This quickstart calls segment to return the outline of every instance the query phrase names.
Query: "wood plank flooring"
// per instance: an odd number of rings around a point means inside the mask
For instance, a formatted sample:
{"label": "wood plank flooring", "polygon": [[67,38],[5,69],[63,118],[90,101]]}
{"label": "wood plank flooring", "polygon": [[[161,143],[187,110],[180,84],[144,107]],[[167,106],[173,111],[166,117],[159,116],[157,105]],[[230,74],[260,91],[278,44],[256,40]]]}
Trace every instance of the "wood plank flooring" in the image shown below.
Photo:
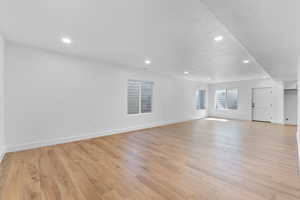
{"label": "wood plank flooring", "polygon": [[300,179],[298,165],[296,137],[296,127],[255,122],[200,120],[188,122],[134,132],[104,137],[48,147],[7,154],[0,166],[0,200],[7,200],[145,200],[175,200],[179,199],[190,200],[300,200]]}

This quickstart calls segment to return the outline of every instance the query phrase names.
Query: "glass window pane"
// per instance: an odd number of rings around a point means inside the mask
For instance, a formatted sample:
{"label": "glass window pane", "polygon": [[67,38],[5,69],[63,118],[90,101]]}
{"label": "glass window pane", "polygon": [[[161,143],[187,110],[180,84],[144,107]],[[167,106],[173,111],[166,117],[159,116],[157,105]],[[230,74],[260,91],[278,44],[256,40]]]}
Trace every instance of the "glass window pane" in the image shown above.
{"label": "glass window pane", "polygon": [[230,109],[237,109],[238,107],[238,90],[236,89],[228,89],[227,92],[227,108]]}
{"label": "glass window pane", "polygon": [[153,83],[151,82],[141,82],[141,113],[148,113],[152,112],[152,99]]}
{"label": "glass window pane", "polygon": [[196,106],[197,110],[204,109],[205,109],[205,90],[198,90],[196,94]]}
{"label": "glass window pane", "polygon": [[129,80],[128,83],[128,114],[139,114],[139,91],[140,83],[137,81],[133,81]]}
{"label": "glass window pane", "polygon": [[226,90],[216,90],[215,95],[215,101],[216,109],[218,110],[227,108],[226,107]]}

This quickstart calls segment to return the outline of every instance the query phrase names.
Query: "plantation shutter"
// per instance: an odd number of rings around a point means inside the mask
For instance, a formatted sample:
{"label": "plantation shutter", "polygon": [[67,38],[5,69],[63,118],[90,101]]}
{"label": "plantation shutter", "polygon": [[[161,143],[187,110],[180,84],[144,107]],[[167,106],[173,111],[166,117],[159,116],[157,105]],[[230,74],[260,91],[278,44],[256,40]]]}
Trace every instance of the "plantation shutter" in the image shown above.
{"label": "plantation shutter", "polygon": [[146,81],[128,80],[128,114],[148,113],[152,112],[152,100],[153,86],[153,82]]}
{"label": "plantation shutter", "polygon": [[205,90],[198,90],[196,96],[196,106],[197,110],[204,109],[205,109]]}
{"label": "plantation shutter", "polygon": [[219,109],[225,109],[226,107],[226,90],[216,90],[215,95],[215,101],[217,111]]}
{"label": "plantation shutter", "polygon": [[141,82],[141,113],[147,113],[152,112],[152,94],[153,88],[152,90],[153,84],[153,82]]}
{"label": "plantation shutter", "polygon": [[139,81],[135,81],[129,80],[128,83],[128,114],[139,114],[139,110],[140,94],[140,85]]}
{"label": "plantation shutter", "polygon": [[237,109],[238,107],[238,90],[236,89],[228,89],[227,92],[227,108],[230,109]]}

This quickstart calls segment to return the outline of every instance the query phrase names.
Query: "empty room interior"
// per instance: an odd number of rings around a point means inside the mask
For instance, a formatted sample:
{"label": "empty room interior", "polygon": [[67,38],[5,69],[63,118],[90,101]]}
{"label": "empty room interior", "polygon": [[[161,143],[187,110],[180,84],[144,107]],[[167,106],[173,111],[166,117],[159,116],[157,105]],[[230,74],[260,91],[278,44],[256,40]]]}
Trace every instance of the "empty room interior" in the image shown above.
{"label": "empty room interior", "polygon": [[300,200],[300,138],[297,127],[299,123],[300,102],[297,85],[300,79],[300,1],[294,0],[121,0],[28,0],[24,1],[10,0],[0,0],[0,200]]}

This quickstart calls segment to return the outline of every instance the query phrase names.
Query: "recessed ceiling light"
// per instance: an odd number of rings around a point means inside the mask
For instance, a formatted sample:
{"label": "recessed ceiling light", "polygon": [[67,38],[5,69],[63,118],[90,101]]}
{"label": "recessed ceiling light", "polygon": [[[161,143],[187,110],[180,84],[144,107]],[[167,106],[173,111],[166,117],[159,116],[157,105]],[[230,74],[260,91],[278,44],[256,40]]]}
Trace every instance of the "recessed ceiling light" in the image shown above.
{"label": "recessed ceiling light", "polygon": [[222,35],[218,36],[217,36],[213,39],[216,41],[222,41],[224,39]]}
{"label": "recessed ceiling light", "polygon": [[246,64],[250,63],[250,60],[243,60],[243,63]]}
{"label": "recessed ceiling light", "polygon": [[190,73],[187,71],[185,71],[184,74],[186,74],[186,75]]}
{"label": "recessed ceiling light", "polygon": [[71,44],[72,42],[72,40],[68,37],[63,37],[61,40],[62,43],[67,44]]}
{"label": "recessed ceiling light", "polygon": [[268,78],[266,77],[268,76],[263,76],[264,79]]}
{"label": "recessed ceiling light", "polygon": [[151,60],[147,59],[143,62],[148,65],[151,64]]}

